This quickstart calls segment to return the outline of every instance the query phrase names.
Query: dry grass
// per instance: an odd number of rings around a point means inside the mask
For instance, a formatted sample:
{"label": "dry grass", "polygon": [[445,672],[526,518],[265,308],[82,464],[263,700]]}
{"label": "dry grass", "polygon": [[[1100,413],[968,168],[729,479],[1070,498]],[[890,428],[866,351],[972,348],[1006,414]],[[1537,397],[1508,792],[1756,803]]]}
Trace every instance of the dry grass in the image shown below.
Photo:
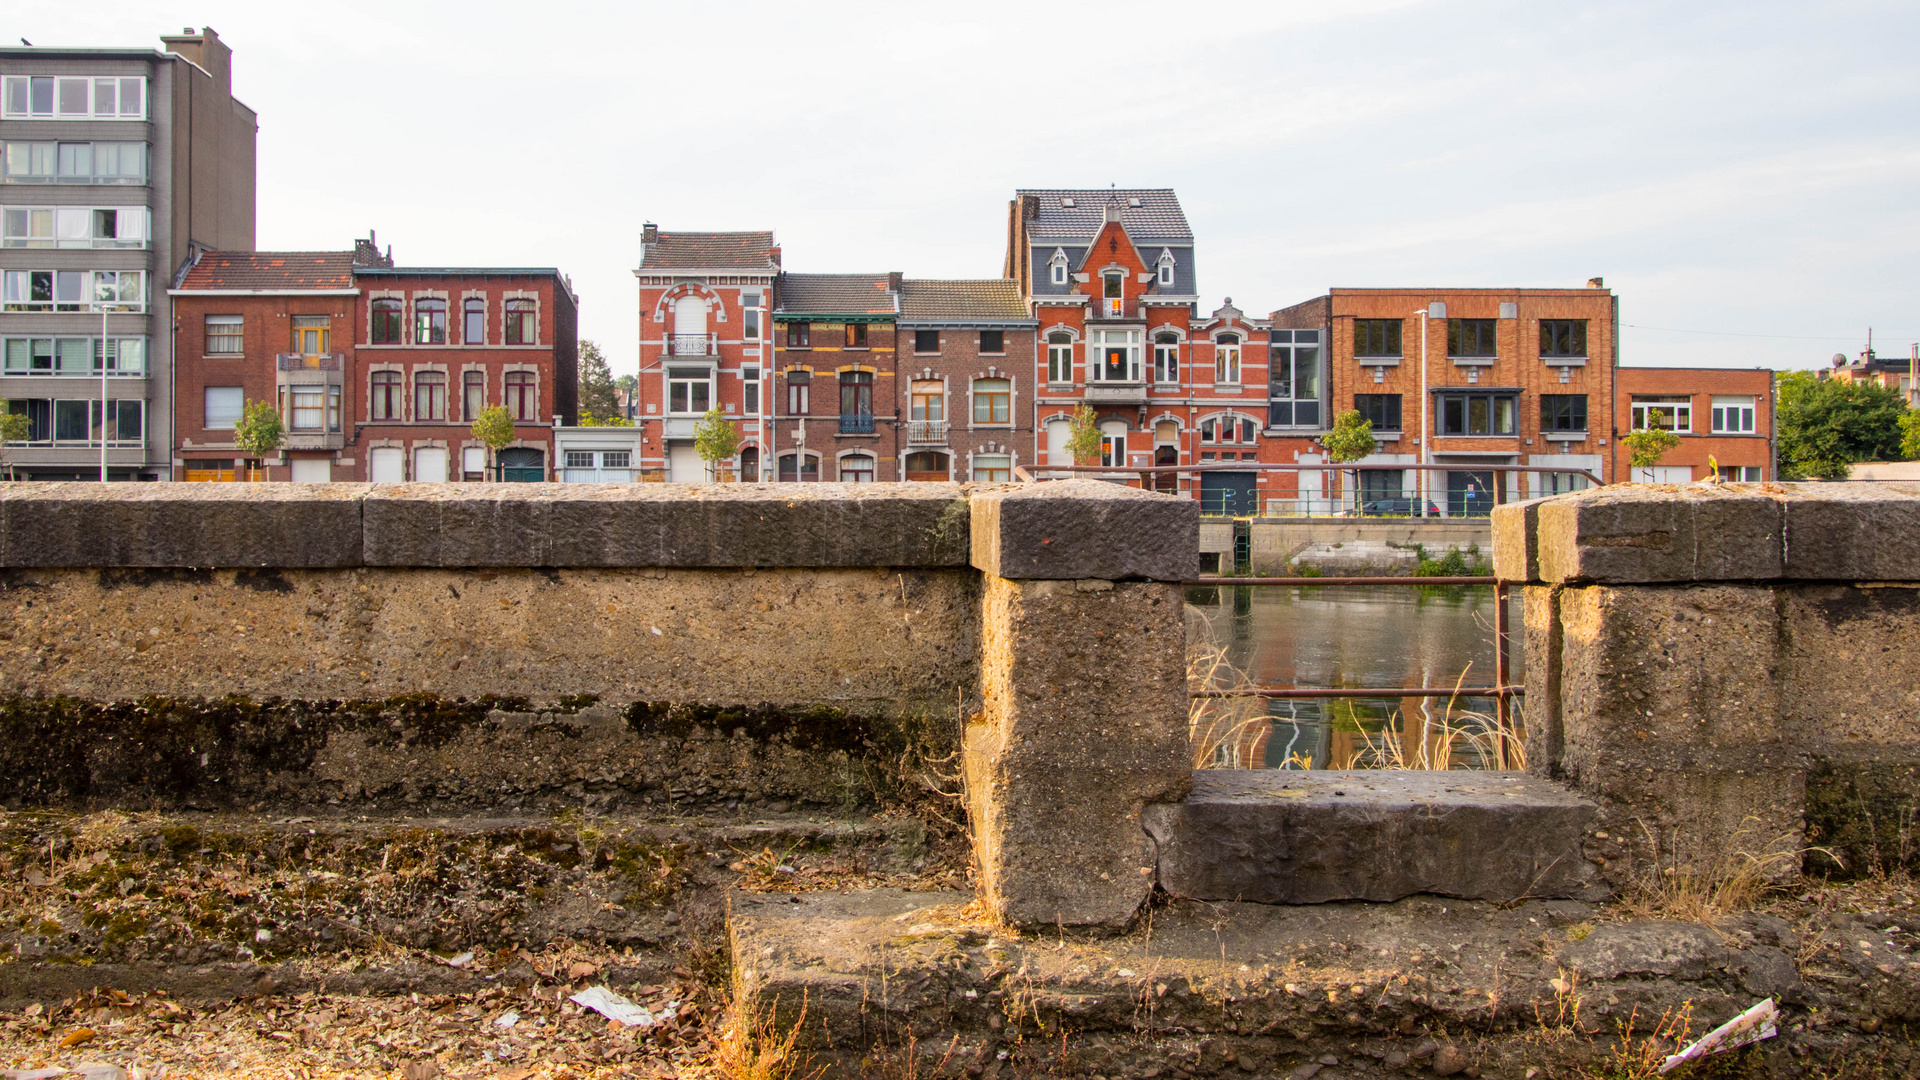
{"label": "dry grass", "polygon": [[798,1014],[784,1030],[777,1024],[775,1007],[761,1007],[755,994],[747,992],[737,998],[713,1041],[711,1061],[713,1074],[725,1080],[812,1080],[825,1072],[825,1066],[812,1064],[812,1055],[798,1046],[807,1013],[807,1000],[803,994]]}
{"label": "dry grass", "polygon": [[1794,875],[1807,851],[1824,849],[1794,849],[1791,835],[1768,837],[1757,827],[1757,820],[1749,818],[1730,843],[1692,857],[1683,856],[1671,844],[1664,849],[1651,829],[1644,830],[1654,853],[1649,871],[1638,875],[1612,908],[1627,919],[1669,919],[1711,925],[1729,916],[1753,910],[1776,885]]}
{"label": "dry grass", "polygon": [[[1251,767],[1240,761],[1240,750],[1254,730],[1271,722],[1264,698],[1252,695],[1215,698],[1190,697],[1189,702],[1189,730],[1194,769]],[[1187,656],[1187,679],[1190,693],[1209,691],[1244,692],[1258,688],[1249,674],[1229,661],[1225,647],[1204,637],[1191,635]]]}

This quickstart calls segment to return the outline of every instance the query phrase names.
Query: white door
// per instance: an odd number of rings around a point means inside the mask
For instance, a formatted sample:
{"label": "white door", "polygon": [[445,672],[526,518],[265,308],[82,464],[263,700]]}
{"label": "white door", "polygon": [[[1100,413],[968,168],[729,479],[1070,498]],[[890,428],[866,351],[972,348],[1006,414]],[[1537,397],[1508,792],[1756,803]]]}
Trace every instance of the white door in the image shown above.
{"label": "white door", "polygon": [[1070,421],[1065,420],[1052,420],[1046,425],[1047,437],[1047,465],[1068,466],[1074,464],[1067,446],[1071,431]]}
{"label": "white door", "polygon": [[669,445],[668,482],[680,482],[691,483],[704,482],[708,479],[705,461],[700,456],[692,443],[675,443]]}
{"label": "white door", "polygon": [[296,458],[291,461],[292,477],[293,482],[314,483],[330,483],[332,462],[325,458]]}
{"label": "white door", "polygon": [[467,477],[477,479],[485,476],[486,464],[486,449],[482,447],[467,447],[462,450],[463,464],[463,471]]}
{"label": "white door", "polygon": [[414,471],[414,480],[421,482],[439,482],[443,483],[448,481],[448,449],[443,447],[422,447],[415,450]]}
{"label": "white door", "polygon": [[405,461],[403,451],[398,448],[374,448],[370,454],[370,480],[375,483],[398,483],[405,481]]}

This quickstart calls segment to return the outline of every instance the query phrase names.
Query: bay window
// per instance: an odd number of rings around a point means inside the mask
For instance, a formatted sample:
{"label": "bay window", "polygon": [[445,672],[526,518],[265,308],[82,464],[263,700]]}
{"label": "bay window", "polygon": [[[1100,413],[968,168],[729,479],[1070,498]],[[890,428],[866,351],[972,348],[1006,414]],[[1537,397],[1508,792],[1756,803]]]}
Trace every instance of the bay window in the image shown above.
{"label": "bay window", "polygon": [[1444,393],[1437,395],[1440,415],[1440,434],[1448,436],[1510,436],[1517,433],[1517,393]]}
{"label": "bay window", "polygon": [[1275,330],[1270,332],[1268,426],[1318,428],[1322,425],[1321,390],[1321,353],[1320,330]]}
{"label": "bay window", "polygon": [[1094,341],[1097,359],[1094,365],[1093,380],[1103,382],[1141,382],[1141,330],[1102,330],[1096,332]]}

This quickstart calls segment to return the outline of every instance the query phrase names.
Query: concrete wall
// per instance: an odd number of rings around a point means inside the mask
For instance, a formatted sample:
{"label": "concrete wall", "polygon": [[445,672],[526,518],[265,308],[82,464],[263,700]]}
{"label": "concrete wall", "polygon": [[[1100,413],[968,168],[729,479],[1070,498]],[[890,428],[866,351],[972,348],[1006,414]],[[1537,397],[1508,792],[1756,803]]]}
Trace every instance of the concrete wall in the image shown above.
{"label": "concrete wall", "polygon": [[[1261,575],[1286,574],[1289,560],[1310,546],[1340,544],[1388,553],[1388,545],[1395,545],[1409,552],[1417,545],[1423,545],[1430,556],[1438,557],[1451,547],[1466,548],[1475,544],[1484,552],[1491,548],[1491,527],[1486,519],[1424,522],[1413,519],[1328,518],[1268,521],[1254,518],[1249,527],[1250,553],[1253,573]],[[1225,550],[1231,551],[1231,534],[1228,530]]]}

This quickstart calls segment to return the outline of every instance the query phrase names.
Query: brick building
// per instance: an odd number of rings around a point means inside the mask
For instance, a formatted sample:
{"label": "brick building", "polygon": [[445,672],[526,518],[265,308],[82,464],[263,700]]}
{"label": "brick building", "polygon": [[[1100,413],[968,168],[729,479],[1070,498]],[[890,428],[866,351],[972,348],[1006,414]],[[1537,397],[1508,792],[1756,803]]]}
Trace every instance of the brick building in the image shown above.
{"label": "brick building", "polygon": [[899,400],[894,409],[904,420],[904,479],[1009,481],[1014,467],[1034,464],[1035,322],[1011,279],[954,280],[904,279],[900,302],[899,332]]}
{"label": "brick building", "polygon": [[1879,355],[1868,338],[1869,343],[1852,362],[1842,354],[1836,354],[1829,367],[1816,370],[1817,378],[1849,382],[1864,382],[1900,391],[1910,406],[1920,407],[1920,381],[1915,378],[1920,372],[1920,345],[1913,345],[1907,355]]}
{"label": "brick building", "polygon": [[692,482],[710,479],[705,463],[694,450],[694,428],[703,414],[717,406],[732,420],[742,445],[736,458],[721,465],[723,477],[760,480],[770,443],[769,355],[774,284],[780,272],[780,251],[771,232],[664,232],[651,223],[643,228],[641,265],[634,271],[639,287],[640,352],[634,416],[642,431],[641,479]]}
{"label": "brick building", "polygon": [[[179,342],[176,477],[191,480],[245,479],[244,463],[231,435],[245,401],[274,401],[287,431],[282,452],[265,463],[265,479],[307,481],[419,481],[540,480],[550,478],[553,421],[576,413],[577,302],[563,275],[550,268],[395,268],[368,238],[350,252],[276,253],[210,252],[200,255],[173,292]],[[494,458],[469,429],[481,409],[503,405],[515,422],[516,438]]]}
{"label": "brick building", "polygon": [[[1609,477],[1640,482],[1680,483],[1709,478],[1715,466],[1722,480],[1755,482],[1776,479],[1773,395],[1774,373],[1767,369],[1724,369],[1621,367],[1616,371],[1615,438],[1610,456]],[[1620,435],[1651,426],[1671,431],[1680,436],[1680,445],[1664,455],[1655,467],[1631,468],[1628,450],[1617,441]]]}
{"label": "brick building", "polygon": [[872,274],[781,274],[776,287],[773,420],[768,446],[777,480],[896,481],[904,478],[897,341],[903,276],[897,272]]}

